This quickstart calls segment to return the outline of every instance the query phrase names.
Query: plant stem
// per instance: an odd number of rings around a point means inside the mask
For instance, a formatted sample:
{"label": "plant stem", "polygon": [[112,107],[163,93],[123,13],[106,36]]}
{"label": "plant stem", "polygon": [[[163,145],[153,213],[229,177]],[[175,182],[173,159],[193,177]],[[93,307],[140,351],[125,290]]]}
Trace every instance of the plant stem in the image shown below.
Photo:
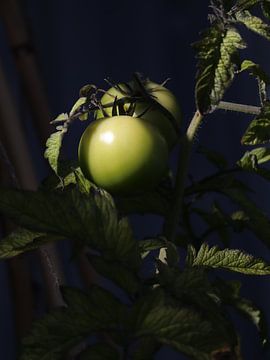
{"label": "plant stem", "polygon": [[176,180],[173,199],[174,199],[171,210],[165,221],[164,228],[164,234],[168,240],[174,242],[176,237],[178,222],[179,224],[179,218],[182,212],[182,206],[184,191],[185,180],[187,175],[188,166],[194,138],[203,118],[203,116],[197,110],[192,119],[185,135],[182,141],[182,145],[180,149],[178,167],[176,176]]}
{"label": "plant stem", "polygon": [[261,108],[256,106],[247,105],[235,103],[230,102],[220,101],[218,105],[217,104],[217,109],[227,110],[230,111],[239,112],[256,115],[260,114]]}

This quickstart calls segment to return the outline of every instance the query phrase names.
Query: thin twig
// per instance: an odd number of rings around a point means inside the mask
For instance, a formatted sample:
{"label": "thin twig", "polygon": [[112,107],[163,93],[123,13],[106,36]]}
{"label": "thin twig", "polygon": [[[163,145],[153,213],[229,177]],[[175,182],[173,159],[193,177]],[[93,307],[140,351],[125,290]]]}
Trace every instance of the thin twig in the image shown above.
{"label": "thin twig", "polygon": [[172,208],[168,216],[165,221],[164,228],[164,234],[168,240],[174,242],[176,237],[178,224],[182,211],[182,206],[184,191],[184,187],[187,174],[188,166],[189,161],[193,142],[195,135],[201,123],[203,116],[197,110],[193,117],[186,133],[183,139],[182,145],[180,149],[178,161],[179,161],[176,179]]}
{"label": "thin twig", "polygon": [[220,101],[218,105],[217,104],[217,109],[232,111],[237,112],[245,113],[255,115],[259,115],[261,111],[261,109],[260,107],[242,104],[234,103],[230,102]]}

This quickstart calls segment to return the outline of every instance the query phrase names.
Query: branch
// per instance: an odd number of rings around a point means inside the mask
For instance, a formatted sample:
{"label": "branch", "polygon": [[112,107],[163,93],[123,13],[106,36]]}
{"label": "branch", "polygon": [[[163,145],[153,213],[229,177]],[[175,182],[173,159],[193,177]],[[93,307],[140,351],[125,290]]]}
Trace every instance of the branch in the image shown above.
{"label": "branch", "polygon": [[182,207],[184,191],[184,187],[187,174],[189,161],[193,143],[195,135],[201,123],[203,116],[197,110],[193,117],[186,133],[182,141],[182,145],[180,149],[178,161],[179,161],[178,166],[175,186],[173,199],[174,199],[171,210],[165,221],[164,228],[164,233],[166,237],[169,241],[174,242],[176,237],[178,222],[179,224],[179,218],[182,212]]}
{"label": "branch", "polygon": [[247,105],[235,103],[230,102],[220,101],[218,105],[217,104],[217,109],[226,110],[231,111],[244,113],[256,115],[259,115],[261,111],[261,108],[256,106]]}

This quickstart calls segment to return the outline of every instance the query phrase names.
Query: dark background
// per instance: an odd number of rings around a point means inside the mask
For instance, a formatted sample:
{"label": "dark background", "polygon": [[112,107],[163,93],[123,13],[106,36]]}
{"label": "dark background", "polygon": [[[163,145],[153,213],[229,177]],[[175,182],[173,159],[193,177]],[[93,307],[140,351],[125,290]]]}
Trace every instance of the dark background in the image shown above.
{"label": "dark background", "polygon": [[[69,111],[78,96],[79,89],[88,82],[102,87],[106,86],[103,80],[107,76],[116,81],[128,81],[134,71],[140,71],[156,82],[161,82],[170,76],[169,87],[179,99],[184,114],[183,126],[186,127],[195,110],[194,99],[194,77],[196,72],[194,52],[190,44],[198,39],[199,31],[208,26],[207,18],[209,1],[205,0],[146,0],[128,1],[46,0],[23,0],[21,4],[30,32],[49,105],[52,119],[60,113]],[[217,111],[206,119],[195,141],[218,151],[224,152],[229,162],[234,162],[247,150],[241,147],[239,139],[252,116]],[[5,29],[4,24],[0,21],[0,57],[20,114],[40,181],[48,174],[48,167],[43,159],[44,144],[39,141],[28,106],[25,100],[25,91],[19,79]],[[12,299],[6,263],[0,262],[0,284],[1,288],[0,307],[0,359],[14,360],[16,351],[12,309]],[[264,309],[269,323],[270,319],[268,310],[269,298],[269,277],[247,277],[230,275],[229,277],[244,280],[243,295],[248,296]],[[244,360],[268,360],[270,355],[262,352],[255,328],[246,321],[234,315],[242,335]],[[226,100],[256,105],[259,101],[256,91],[256,82],[247,75],[240,75],[226,95]],[[248,50],[243,52],[246,57],[262,64],[265,70],[269,72],[269,43],[254,35],[242,30],[249,45]],[[270,260],[269,251],[249,234],[245,233],[234,238],[234,245]],[[137,236],[153,235],[160,231],[160,220],[155,217],[132,217],[132,220]],[[256,199],[266,211],[270,210],[268,193],[269,189],[265,182],[256,178],[247,178],[247,183],[258,191]],[[193,154],[190,171],[194,178],[198,179],[212,172],[213,168],[199,155]],[[69,156],[76,158],[78,141],[85,125],[77,123],[65,143],[66,151]],[[158,359],[185,359],[165,349],[159,355]],[[71,285],[79,282],[76,272],[66,267],[66,274]],[[68,258],[68,250],[62,249],[64,257]],[[41,286],[38,274],[35,281]],[[172,154],[172,164],[175,160],[175,154]]]}

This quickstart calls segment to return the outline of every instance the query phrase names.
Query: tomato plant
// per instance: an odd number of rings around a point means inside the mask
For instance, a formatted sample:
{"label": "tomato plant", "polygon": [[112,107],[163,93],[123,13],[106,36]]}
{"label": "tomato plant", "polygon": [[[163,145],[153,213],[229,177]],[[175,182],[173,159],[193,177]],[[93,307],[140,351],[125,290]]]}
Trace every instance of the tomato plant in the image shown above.
{"label": "tomato plant", "polygon": [[[170,150],[175,144],[179,136],[179,132],[181,121],[181,111],[177,100],[173,93],[165,87],[149,80],[145,80],[143,84],[139,84],[134,80],[126,84],[125,83],[121,83],[114,87],[112,87],[102,96],[101,103],[104,107],[105,112],[110,116],[112,115],[112,110],[113,106],[105,106],[113,103],[116,98],[120,99],[127,96],[138,98],[138,101],[136,102],[133,116],[142,116],[144,120],[148,121],[158,129],[167,142]],[[96,119],[101,118],[105,115],[99,109],[96,113]],[[124,107],[127,111],[129,105],[127,102]]]}
{"label": "tomato plant", "polygon": [[113,192],[137,192],[155,186],[161,179],[165,173],[167,168],[168,152],[167,145],[164,139],[154,127],[143,119],[127,116],[115,116],[97,120],[91,123],[82,135],[79,146],[79,160],[82,171],[87,178],[94,181],[99,186]]}
{"label": "tomato plant", "polygon": [[[181,139],[175,171],[171,173],[171,182],[162,181],[168,170],[168,153],[177,140],[181,117],[180,110],[174,95],[162,85],[143,80],[137,73],[131,82],[118,84],[106,91],[93,84],[86,84],[79,92],[80,97],[69,112],[61,114],[51,122],[57,126],[47,141],[45,155],[54,173],[49,175],[35,191],[19,189],[15,172],[0,139],[0,156],[16,189],[0,188],[0,213],[10,217],[19,227],[0,241],[0,259],[10,258],[39,247],[49,297],[56,309],[33,325],[32,332],[23,340],[20,360],[59,359],[138,359],[172,358],[161,354],[170,347],[193,360],[247,359],[248,351],[255,359],[269,359],[270,338],[264,309],[242,296],[241,278],[232,279],[223,273],[229,271],[252,276],[270,276],[270,261],[247,253],[244,249],[230,246],[236,244],[241,234],[250,236],[249,252],[253,238],[256,245],[261,241],[264,249],[270,248],[270,217],[264,206],[260,207],[246,183],[245,176],[260,177],[264,182],[270,180],[270,130],[270,77],[259,65],[245,58],[247,43],[242,36],[243,25],[270,41],[270,25],[259,17],[259,7],[253,16],[253,5],[262,5],[262,16],[270,18],[269,0],[210,0],[209,27],[195,44],[198,59],[195,92],[196,109],[192,109],[191,120]],[[220,153],[198,144],[197,133],[209,115],[220,110],[228,110],[253,115],[240,141],[245,148],[240,159],[237,154],[229,161]],[[74,242],[72,257],[78,259],[84,284],[78,283],[79,289],[62,283],[61,273],[47,242],[70,240]],[[259,106],[223,101],[225,93],[235,78],[245,70],[258,81]],[[79,164],[72,159],[63,158],[62,145],[72,122],[89,120],[94,112],[96,117],[84,131],[79,146]],[[261,349],[257,357],[245,346],[232,310],[247,318],[256,328],[265,353]],[[147,223],[145,234],[137,234],[137,225],[129,221],[133,214],[153,215],[162,221],[159,232],[150,233],[151,223]],[[211,162],[211,171],[193,176],[191,160],[198,152]],[[228,140],[233,141],[236,134],[232,131]],[[219,141],[223,135],[221,130],[217,135]],[[27,177],[21,176],[22,185]],[[32,291],[29,298],[32,306]]]}

